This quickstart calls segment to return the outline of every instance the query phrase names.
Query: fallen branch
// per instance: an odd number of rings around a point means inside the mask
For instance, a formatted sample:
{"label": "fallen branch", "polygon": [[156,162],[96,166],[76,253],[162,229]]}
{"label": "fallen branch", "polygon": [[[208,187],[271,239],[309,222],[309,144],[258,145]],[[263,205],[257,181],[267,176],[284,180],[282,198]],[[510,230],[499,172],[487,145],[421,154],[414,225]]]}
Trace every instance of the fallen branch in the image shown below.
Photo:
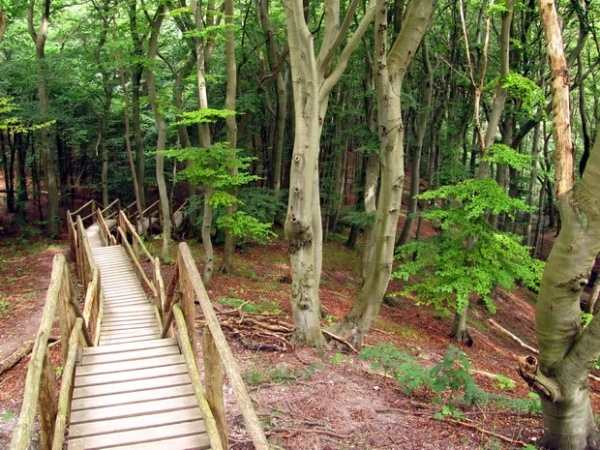
{"label": "fallen branch", "polygon": [[33,347],[34,341],[32,340],[28,340],[15,351],[7,358],[0,362],[0,376],[7,371],[13,367],[24,357],[28,355],[31,351]]}
{"label": "fallen branch", "polygon": [[353,351],[358,354],[359,352],[349,341],[330,332],[325,329],[322,329],[323,334],[324,334],[333,339],[345,345]]}
{"label": "fallen branch", "polygon": [[487,435],[495,437],[505,442],[512,444],[519,445],[520,447],[524,447],[528,445],[526,442],[520,440],[514,439],[509,438],[505,436],[485,429],[478,426],[461,421],[457,420],[450,420],[449,422],[461,425],[468,428],[474,429]]}
{"label": "fallen branch", "polygon": [[519,344],[519,345],[527,350],[536,354],[539,354],[539,351],[533,347],[532,347],[525,343],[518,337],[500,325],[495,321],[492,319],[488,319],[488,322],[497,329],[504,333],[510,337]]}
{"label": "fallen branch", "polygon": [[[488,319],[489,323],[496,328],[506,334],[518,343],[522,347],[526,349],[535,354],[539,354],[539,350],[526,344],[519,338],[515,335],[500,325],[492,319]],[[600,378],[590,374],[588,374],[588,378],[592,379],[592,380],[600,382]]]}

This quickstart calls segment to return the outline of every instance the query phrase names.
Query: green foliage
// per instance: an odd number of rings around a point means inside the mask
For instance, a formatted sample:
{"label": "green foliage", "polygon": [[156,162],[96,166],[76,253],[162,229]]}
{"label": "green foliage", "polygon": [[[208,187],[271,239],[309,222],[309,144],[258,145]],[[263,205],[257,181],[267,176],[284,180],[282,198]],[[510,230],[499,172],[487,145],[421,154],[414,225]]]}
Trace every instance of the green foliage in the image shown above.
{"label": "green foliage", "polygon": [[504,144],[494,144],[489,147],[483,160],[486,161],[493,162],[506,165],[518,170],[531,169],[533,156],[529,155],[523,154]]}
{"label": "green foliage", "polygon": [[228,227],[230,231],[235,238],[244,242],[251,241],[255,241],[261,243],[265,243],[277,235],[271,229],[271,224],[268,223],[264,223],[242,211],[236,211],[235,213],[223,216],[218,219],[216,224],[218,228],[224,229]]}
{"label": "green foliage", "polygon": [[502,85],[502,87],[508,89],[509,97],[517,99],[521,101],[521,110],[528,113],[530,116],[534,116],[538,111],[544,112],[546,100],[543,90],[532,80],[521,74],[511,71],[504,78]]}
{"label": "green foliage", "polygon": [[216,299],[218,302],[236,309],[240,309],[244,312],[263,314],[280,314],[281,310],[278,303],[259,297],[256,302],[245,301],[241,299],[233,297],[220,297]]}
{"label": "green foliage", "polygon": [[[187,180],[196,185],[210,186],[217,191],[223,191],[246,184],[260,177],[248,174],[246,170],[253,158],[240,156],[238,149],[231,149],[225,141],[206,148],[191,147],[178,150],[173,149],[162,152],[167,157],[174,158],[180,162],[187,161],[189,166],[178,172],[178,178]],[[215,206],[220,204],[227,205],[232,204],[229,196],[225,194],[218,194]],[[238,175],[232,176],[228,170],[234,168],[238,168]]]}
{"label": "green foliage", "polygon": [[4,412],[0,417],[1,420],[6,421],[12,419],[14,416],[15,418],[15,413],[11,412]]}
{"label": "green foliage", "polygon": [[495,386],[496,386],[502,389],[508,390],[512,389],[516,386],[515,382],[511,379],[505,376],[500,374],[496,374],[494,378],[495,382]]}
{"label": "green foliage", "polygon": [[9,313],[10,302],[6,300],[0,300],[0,317],[6,316],[10,314]]}
{"label": "green foliage", "polygon": [[453,186],[447,186],[422,194],[421,198],[432,200],[443,200],[443,205],[423,212],[422,216],[436,223],[441,229],[441,233],[423,240],[410,242],[398,249],[398,256],[402,261],[391,277],[406,280],[413,275],[411,283],[400,294],[408,296],[414,293],[417,304],[432,304],[441,309],[452,308],[461,311],[465,308],[472,293],[481,296],[488,309],[493,310],[492,300],[489,295],[496,285],[510,290],[517,281],[533,289],[537,288],[544,266],[542,262],[530,257],[528,248],[521,244],[522,237],[510,233],[498,231],[487,220],[488,214],[506,213],[513,218],[516,210],[529,211],[534,210],[520,200],[511,198],[493,179],[468,180]]}
{"label": "green foliage", "polygon": [[454,415],[453,409],[457,400],[471,406],[483,399],[485,394],[476,384],[469,372],[470,363],[465,353],[454,346],[450,345],[446,354],[440,363],[431,368],[421,367],[416,359],[405,352],[401,352],[391,344],[380,344],[379,346],[362,350],[358,358],[371,360],[371,364],[376,370],[383,369],[385,373],[394,377],[398,385],[405,388],[404,393],[411,394],[416,388],[424,388],[435,394],[432,403],[440,405],[442,417],[449,414]]}
{"label": "green foliage", "polygon": [[184,112],[182,113],[183,119],[173,123],[172,125],[192,125],[200,123],[214,123],[221,119],[223,119],[236,114],[235,111],[223,109],[218,109],[204,108],[199,110]]}

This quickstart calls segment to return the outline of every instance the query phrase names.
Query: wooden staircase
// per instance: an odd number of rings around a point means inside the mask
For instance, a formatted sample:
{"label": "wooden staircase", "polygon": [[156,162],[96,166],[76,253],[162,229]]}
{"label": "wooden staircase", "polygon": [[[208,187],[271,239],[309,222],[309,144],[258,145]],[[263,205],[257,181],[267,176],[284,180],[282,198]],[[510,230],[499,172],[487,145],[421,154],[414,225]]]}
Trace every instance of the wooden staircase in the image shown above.
{"label": "wooden staircase", "polygon": [[106,448],[168,450],[195,448],[200,449],[210,448],[210,444],[183,356],[175,338],[160,339],[159,323],[124,249],[121,245],[101,247],[95,237],[96,229],[93,225],[87,232],[94,261],[99,268],[104,292],[103,317],[101,323],[99,346],[83,348],[81,358],[76,368],[71,414],[68,446],[70,450]]}

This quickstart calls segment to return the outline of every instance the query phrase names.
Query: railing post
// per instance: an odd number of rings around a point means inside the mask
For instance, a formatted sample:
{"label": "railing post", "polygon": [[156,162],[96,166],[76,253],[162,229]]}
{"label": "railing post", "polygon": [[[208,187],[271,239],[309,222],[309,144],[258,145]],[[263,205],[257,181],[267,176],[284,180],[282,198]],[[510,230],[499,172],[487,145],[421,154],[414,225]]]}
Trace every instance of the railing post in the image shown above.
{"label": "railing post", "polygon": [[197,354],[197,341],[195,331],[195,306],[194,302],[195,294],[194,288],[191,281],[185,264],[183,260],[181,260],[181,252],[179,255],[179,279],[182,297],[181,296],[180,304],[183,312],[187,327],[188,336],[194,356]]}
{"label": "railing post", "polygon": [[228,448],[227,424],[225,416],[225,410],[223,392],[223,379],[221,361],[218,349],[208,326],[205,326],[203,330],[202,341],[203,356],[205,371],[205,380],[206,398],[211,409],[219,430],[220,438],[224,448]]}
{"label": "railing post", "polygon": [[58,407],[55,392],[55,375],[51,361],[48,347],[46,347],[43,362],[40,384],[39,399],[40,421],[42,450],[51,450],[54,433],[54,426],[57,414]]}

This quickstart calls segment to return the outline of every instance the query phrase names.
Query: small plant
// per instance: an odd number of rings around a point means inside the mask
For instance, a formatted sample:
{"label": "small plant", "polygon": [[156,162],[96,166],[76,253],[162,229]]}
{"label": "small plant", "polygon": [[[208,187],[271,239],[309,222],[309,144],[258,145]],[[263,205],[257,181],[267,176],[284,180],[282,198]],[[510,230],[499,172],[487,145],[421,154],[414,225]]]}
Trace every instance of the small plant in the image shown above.
{"label": "small plant", "polygon": [[55,369],[55,373],[57,381],[62,376],[63,370],[63,366],[58,366]]}
{"label": "small plant", "polygon": [[10,302],[6,300],[0,300],[0,317],[5,316],[6,316],[9,314],[9,310]]}
{"label": "small plant", "polygon": [[500,374],[496,374],[494,380],[495,378],[495,386],[500,388],[504,390],[508,390],[512,389],[516,386],[515,382],[511,379],[507,377]]}
{"label": "small plant", "polygon": [[469,362],[466,354],[454,346],[450,345],[446,354],[439,364],[431,368],[422,368],[416,359],[405,352],[401,352],[394,346],[390,344],[381,344],[376,347],[363,350],[358,359],[370,359],[374,368],[383,370],[395,378],[398,385],[405,388],[404,393],[411,394],[416,388],[424,387],[436,395],[431,402],[441,406],[440,417],[450,416],[455,417],[459,416],[461,411],[455,411],[455,404],[457,400],[470,405],[480,402],[485,398],[485,392],[478,387],[469,372]]}
{"label": "small plant", "polygon": [[15,413],[11,412],[5,412],[0,416],[1,420],[6,421],[12,419],[15,415]]}

